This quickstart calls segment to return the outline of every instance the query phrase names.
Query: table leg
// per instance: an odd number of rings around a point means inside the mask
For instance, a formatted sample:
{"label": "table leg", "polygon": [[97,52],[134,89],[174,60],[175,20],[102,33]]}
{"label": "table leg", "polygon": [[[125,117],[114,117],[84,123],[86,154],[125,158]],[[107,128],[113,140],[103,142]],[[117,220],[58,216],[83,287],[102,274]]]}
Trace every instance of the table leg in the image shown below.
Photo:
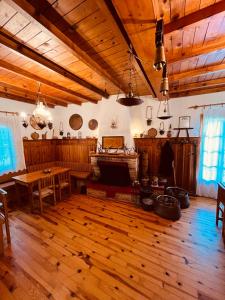
{"label": "table leg", "polygon": [[33,211],[33,184],[29,184],[28,187],[28,198],[29,202],[30,210]]}
{"label": "table leg", "polygon": [[19,207],[21,204],[21,200],[19,188],[20,188],[19,182],[18,184],[17,181],[15,186],[16,188],[16,203]]}
{"label": "table leg", "polygon": [[2,223],[0,223],[0,256],[4,254],[4,249],[3,236],[3,232]]}

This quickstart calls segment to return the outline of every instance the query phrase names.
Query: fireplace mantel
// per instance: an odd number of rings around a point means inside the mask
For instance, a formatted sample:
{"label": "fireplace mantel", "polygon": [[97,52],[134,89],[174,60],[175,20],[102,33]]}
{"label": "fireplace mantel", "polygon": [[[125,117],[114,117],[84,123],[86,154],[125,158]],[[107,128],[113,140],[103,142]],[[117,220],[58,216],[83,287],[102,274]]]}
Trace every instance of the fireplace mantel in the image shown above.
{"label": "fireplace mantel", "polygon": [[118,153],[119,154],[113,153],[91,153],[90,156],[91,160],[91,164],[93,168],[94,173],[96,177],[100,177],[100,170],[98,165],[98,161],[102,161],[121,162],[126,162],[128,165],[129,170],[130,178],[132,181],[137,180],[138,176],[139,160],[139,154],[135,153],[130,154]]}

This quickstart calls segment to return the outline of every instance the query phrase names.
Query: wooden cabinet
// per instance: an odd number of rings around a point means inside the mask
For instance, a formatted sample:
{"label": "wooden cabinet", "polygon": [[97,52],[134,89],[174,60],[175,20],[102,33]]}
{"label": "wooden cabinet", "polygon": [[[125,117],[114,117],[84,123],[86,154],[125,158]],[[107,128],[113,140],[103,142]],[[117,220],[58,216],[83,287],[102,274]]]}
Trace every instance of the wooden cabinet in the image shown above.
{"label": "wooden cabinet", "polygon": [[177,186],[181,187],[187,190],[194,195],[196,194],[196,173],[197,157],[199,146],[199,138],[192,138],[188,141],[183,138],[135,138],[135,143],[136,151],[140,152],[146,151],[148,154],[148,165],[149,176],[158,176],[159,172],[159,168],[161,149],[165,142],[167,141],[171,142],[171,144],[174,154],[175,159],[174,159],[176,179]]}

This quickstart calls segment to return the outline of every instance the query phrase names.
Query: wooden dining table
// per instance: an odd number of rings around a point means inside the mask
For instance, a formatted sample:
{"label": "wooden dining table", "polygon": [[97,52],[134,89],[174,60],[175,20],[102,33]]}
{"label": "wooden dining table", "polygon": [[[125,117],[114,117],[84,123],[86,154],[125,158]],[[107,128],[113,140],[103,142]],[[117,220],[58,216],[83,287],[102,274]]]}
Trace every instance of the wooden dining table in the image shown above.
{"label": "wooden dining table", "polygon": [[37,184],[39,180],[47,177],[51,175],[52,176],[56,176],[63,173],[70,171],[70,169],[68,168],[60,167],[56,166],[51,168],[49,173],[45,173],[44,170],[34,171],[36,172],[31,172],[16,176],[12,177],[12,178],[15,182],[16,186],[17,196],[18,201],[20,204],[20,199],[19,186],[21,185],[27,187],[29,201],[30,205],[32,203],[32,199],[33,187]]}

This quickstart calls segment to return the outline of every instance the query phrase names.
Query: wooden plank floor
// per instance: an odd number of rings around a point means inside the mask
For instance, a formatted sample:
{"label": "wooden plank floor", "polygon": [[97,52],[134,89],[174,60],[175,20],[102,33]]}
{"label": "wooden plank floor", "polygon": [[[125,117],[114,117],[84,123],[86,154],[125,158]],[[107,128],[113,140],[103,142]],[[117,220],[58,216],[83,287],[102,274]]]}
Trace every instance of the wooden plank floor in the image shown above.
{"label": "wooden plank floor", "polygon": [[11,249],[6,249],[5,257],[0,259],[0,300],[37,300],[61,300],[74,299],[105,300],[116,299],[120,300],[159,299],[197,299],[208,300],[215,299],[220,300],[225,299],[225,252],[221,237],[221,230],[215,227],[215,201],[202,198],[192,198],[191,207],[182,211],[182,218],[176,222],[172,222],[162,219],[131,204],[106,200],[102,200],[80,195],[76,195],[52,208],[46,209],[44,216],[33,215],[20,211],[11,212],[10,222],[12,237],[12,244]]}

